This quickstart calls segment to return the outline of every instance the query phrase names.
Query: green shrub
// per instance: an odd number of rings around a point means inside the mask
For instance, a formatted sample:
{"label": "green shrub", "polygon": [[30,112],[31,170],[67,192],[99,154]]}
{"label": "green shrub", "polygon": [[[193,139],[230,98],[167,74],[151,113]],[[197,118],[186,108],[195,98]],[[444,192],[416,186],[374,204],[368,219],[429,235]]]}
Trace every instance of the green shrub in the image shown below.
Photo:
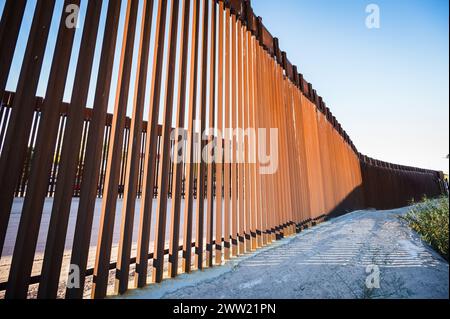
{"label": "green shrub", "polygon": [[432,200],[426,199],[414,206],[412,208],[404,218],[409,224],[411,228],[421,235],[422,239],[428,243],[441,255],[447,260],[449,260],[449,201],[448,197],[440,197],[442,198]]}

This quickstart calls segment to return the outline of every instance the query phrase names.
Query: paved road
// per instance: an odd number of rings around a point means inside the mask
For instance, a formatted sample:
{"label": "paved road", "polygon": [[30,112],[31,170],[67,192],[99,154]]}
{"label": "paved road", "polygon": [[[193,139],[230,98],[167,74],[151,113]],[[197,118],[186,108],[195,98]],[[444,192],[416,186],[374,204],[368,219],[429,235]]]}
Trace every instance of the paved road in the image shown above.
{"label": "paved road", "polygon": [[[183,275],[175,280],[169,280],[160,285],[153,285],[145,290],[132,291],[124,297],[133,298],[165,298],[174,299],[211,298],[215,299],[226,298],[238,299],[243,298],[336,298],[340,299],[357,298],[449,298],[449,264],[418,238],[398,216],[407,212],[405,208],[392,211],[362,211],[352,213],[322,224],[289,239],[285,239],[268,248],[257,253],[234,260],[221,267],[217,267],[189,275]],[[368,289],[366,285],[367,269],[374,275],[369,265],[377,265],[380,272],[380,288]]]}

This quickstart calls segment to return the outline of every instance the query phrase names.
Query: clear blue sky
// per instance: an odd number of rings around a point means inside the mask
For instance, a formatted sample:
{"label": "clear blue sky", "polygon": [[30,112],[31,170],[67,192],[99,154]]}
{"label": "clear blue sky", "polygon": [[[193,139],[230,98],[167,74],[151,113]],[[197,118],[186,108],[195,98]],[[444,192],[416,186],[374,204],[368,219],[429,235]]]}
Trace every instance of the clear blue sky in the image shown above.
{"label": "clear blue sky", "polygon": [[[311,82],[339,120],[361,152],[373,157],[396,163],[448,171],[448,160],[443,158],[449,153],[449,3],[445,0],[283,0],[279,1],[265,0],[253,0],[252,4],[256,14],[262,17],[264,23],[274,36],[279,37],[281,48],[286,51],[291,62],[297,65],[307,80]],[[367,4],[378,4],[381,16],[381,29],[367,29],[365,24]]]}
{"label": "clear blue sky", "polygon": [[[348,0],[252,0],[255,14],[262,16],[264,23],[275,37],[279,37],[281,48],[288,53],[288,57],[314,86],[349,134],[361,152],[370,156],[395,163],[448,171],[448,160],[443,158],[449,153],[449,65],[448,0],[384,0],[378,1]],[[7,88],[14,91],[24,50],[24,45],[30,26],[36,0],[29,0]],[[50,33],[43,70],[37,94],[43,96],[45,92],[51,58],[56,39],[57,25],[64,1],[58,0]],[[365,23],[366,16],[365,7],[372,2],[379,5],[381,12],[381,29],[367,29]],[[70,99],[76,60],[72,59],[65,97],[66,102]],[[77,30],[73,54],[74,57],[79,49],[82,28]],[[91,83],[95,83],[95,77],[101,45],[97,45],[96,56]],[[87,0],[82,0],[80,25],[83,25]],[[110,112],[114,103],[115,80],[113,82],[110,103]],[[94,88],[92,84],[87,105],[92,106]],[[124,6],[118,34],[123,30]],[[5,0],[0,0],[0,14],[3,10]],[[104,27],[105,13],[104,9],[100,25]],[[104,30],[101,26],[98,38],[102,39]],[[118,37],[118,50],[121,44],[122,36]],[[116,71],[120,54],[116,54]],[[134,62],[133,78],[136,70]],[[133,95],[131,87],[130,102]],[[141,3],[139,17],[142,9]]]}

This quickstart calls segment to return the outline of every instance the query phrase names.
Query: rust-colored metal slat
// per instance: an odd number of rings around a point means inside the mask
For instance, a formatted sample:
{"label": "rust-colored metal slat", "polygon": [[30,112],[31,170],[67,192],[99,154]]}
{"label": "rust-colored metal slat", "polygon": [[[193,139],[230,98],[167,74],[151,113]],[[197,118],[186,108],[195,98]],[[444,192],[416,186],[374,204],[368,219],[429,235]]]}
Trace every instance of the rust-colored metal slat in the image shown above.
{"label": "rust-colored metal slat", "polygon": [[171,9],[170,28],[168,37],[169,41],[168,54],[168,64],[166,80],[166,87],[164,111],[163,119],[162,148],[159,167],[160,175],[158,183],[159,193],[157,210],[154,256],[153,281],[158,283],[162,282],[164,269],[164,258],[166,222],[167,209],[168,185],[169,174],[167,173],[169,169],[171,152],[170,141],[174,94],[175,70],[177,47],[179,4],[179,0],[171,0]]}
{"label": "rust-colored metal slat", "polygon": [[51,21],[55,4],[55,0],[39,0],[36,5],[34,16],[27,44],[14,100],[14,106],[11,113],[0,159],[0,184],[2,191],[0,194],[0,253],[3,248],[16,184],[18,180],[26,154],[28,139],[32,124],[34,112],[34,104],[33,104],[41,70],[46,44],[48,38]]}
{"label": "rust-colored metal slat", "polygon": [[65,239],[68,225],[68,221],[73,193],[73,183],[76,172],[76,165],[78,161],[83,125],[83,109],[86,104],[95,47],[96,36],[99,23],[102,5],[102,1],[96,1],[94,2],[89,2],[86,15],[77,69],[74,84],[72,100],[69,108],[66,126],[64,136],[64,142],[61,154],[60,165],[58,172],[58,177],[47,238],[44,260],[41,273],[41,279],[38,296],[40,298],[55,298],[57,293],[64,249]]}
{"label": "rust-colored metal slat", "polygon": [[118,187],[120,167],[123,147],[123,136],[124,132],[130,81],[131,69],[138,10],[138,0],[130,0],[127,5],[124,31],[124,35],[118,79],[111,137],[105,183],[105,192],[102,203],[96,258],[94,270],[94,277],[92,287],[92,298],[104,298],[107,293],[111,250],[118,193]]}
{"label": "rust-colored metal slat", "polygon": [[20,29],[24,14],[27,1],[25,0],[7,0],[4,7],[0,22],[0,98],[4,92],[7,82],[10,69],[12,65],[12,62],[19,34]]}
{"label": "rust-colored metal slat", "polygon": [[86,156],[77,214],[71,258],[71,264],[78,265],[80,272],[80,287],[76,288],[66,289],[66,298],[71,299],[81,299],[83,295],[88,257],[92,228],[95,204],[97,192],[101,193],[101,187],[98,188],[100,172],[103,172],[103,164],[102,156],[105,144],[108,150],[108,143],[104,143],[105,136],[109,136],[109,130],[105,124],[105,118],[109,95],[104,93],[110,90],[118,24],[120,13],[121,1],[117,0],[110,0],[108,6],[105,25],[106,32],[103,41],[93,108],[86,148]]}
{"label": "rust-colored metal slat", "polygon": [[[223,171],[223,135],[224,129],[223,125],[224,111],[223,99],[224,99],[224,22],[224,10],[223,3],[220,3],[219,12],[218,53],[218,71],[217,80],[218,92],[217,96],[218,100],[217,107],[217,121],[216,125],[217,131],[216,152],[215,156],[216,178],[215,188],[216,192],[216,219],[215,217],[216,225],[215,248],[216,253],[215,258],[215,263],[219,266],[222,262],[223,246],[222,242],[223,226],[223,178],[224,180]],[[213,134],[215,133],[211,132],[209,133]]]}
{"label": "rust-colored metal slat", "polygon": [[158,122],[160,105],[164,52],[164,45],[166,21],[167,0],[159,0],[155,34],[155,44],[153,56],[153,66],[151,88],[149,117],[147,135],[147,143],[146,147],[147,155],[144,166],[144,180],[143,184],[144,194],[141,199],[141,205],[139,229],[135,283],[137,287],[142,287],[146,285],[147,281],[148,255],[154,194],[154,187],[156,171],[156,163],[158,147]]}
{"label": "rust-colored metal slat", "polygon": [[223,195],[224,205],[224,233],[223,238],[224,236],[223,250],[224,260],[229,260],[231,255],[230,247],[231,248],[230,242],[231,234],[231,149],[232,145],[231,140],[231,115],[230,108],[231,100],[230,81],[231,77],[230,73],[231,61],[231,34],[230,36],[231,18],[229,8],[225,8],[225,51],[224,55],[225,61],[225,89],[224,93],[225,97],[224,112],[224,121],[225,129],[223,133],[224,145],[224,191]]}
{"label": "rust-colored metal slat", "polygon": [[[208,153],[207,174],[207,198],[206,233],[206,267],[213,267],[214,244],[213,246],[214,239],[213,237],[214,227],[214,214],[215,192],[214,182],[215,176],[215,164],[212,152],[209,149]],[[211,3],[212,10],[211,15],[211,26],[210,39],[211,43],[210,50],[210,63],[209,86],[209,128],[214,127],[214,124],[216,112],[215,108],[216,88],[216,83],[215,79],[216,75],[216,39],[217,27],[216,18],[217,14],[216,5],[213,0]],[[209,132],[208,141],[209,146],[214,145],[215,137],[213,132]],[[218,13],[222,12],[220,9]]]}
{"label": "rust-colored metal slat", "polygon": [[[180,68],[179,86],[176,121],[177,125],[176,138],[174,146],[175,153],[185,144],[185,113],[187,86],[186,82],[187,78],[188,56],[188,49],[191,0],[184,0],[182,11],[182,30],[180,48]],[[178,161],[178,156],[184,155],[177,153],[175,157],[177,160],[173,163],[174,169],[174,177],[172,195],[171,220],[170,233],[169,256],[169,261],[168,268],[169,276],[173,278],[177,276],[178,272],[178,258],[179,248],[180,224],[180,216],[182,192],[182,182],[184,166],[183,161]]]}
{"label": "rust-colored metal slat", "polygon": [[154,0],[144,0],[139,47],[137,72],[135,87],[135,92],[130,135],[129,146],[131,150],[128,154],[128,159],[129,165],[127,166],[122,214],[121,229],[117,261],[115,289],[116,293],[122,294],[128,290],[129,278],[133,228],[138,184],[138,178],[140,174],[140,159],[142,144],[143,116],[147,81],[147,75],[149,60],[150,41],[153,13]]}
{"label": "rust-colored metal slat", "polygon": [[205,164],[202,158],[201,152],[206,147],[206,142],[203,138],[203,133],[206,127],[206,113],[207,91],[207,68],[209,39],[208,38],[208,26],[210,10],[209,7],[209,1],[203,0],[203,14],[202,39],[201,65],[200,63],[201,82],[199,89],[200,103],[198,113],[198,117],[200,132],[196,132],[201,140],[199,144],[200,148],[198,151],[197,157],[199,161],[197,172],[197,189],[196,212],[196,230],[195,253],[195,264],[198,270],[203,269],[204,231],[204,205],[205,183]]}
{"label": "rust-colored metal slat", "polygon": [[[43,107],[42,117],[37,135],[36,148],[33,158],[28,188],[24,202],[9,275],[6,298],[26,298],[28,290],[28,280],[31,274],[36,246],[38,238],[40,224],[45,197],[48,189],[48,177],[50,173],[60,117],[59,106],[62,102],[70,59],[75,30],[65,27],[66,13],[62,13],[59,28],[55,50],[48,82],[49,89]],[[66,0],[65,5],[70,3]],[[74,3],[79,5],[79,1]]]}
{"label": "rust-colored metal slat", "polygon": [[185,190],[184,232],[183,237],[183,269],[186,274],[191,272],[192,231],[193,213],[193,203],[194,199],[193,195],[194,183],[194,171],[195,167],[194,160],[194,141],[195,135],[194,128],[194,124],[196,112],[197,100],[198,61],[199,39],[200,17],[199,18],[200,6],[200,0],[193,0],[192,31],[190,61],[189,97],[188,115],[187,122],[188,126],[186,148],[186,157]]}

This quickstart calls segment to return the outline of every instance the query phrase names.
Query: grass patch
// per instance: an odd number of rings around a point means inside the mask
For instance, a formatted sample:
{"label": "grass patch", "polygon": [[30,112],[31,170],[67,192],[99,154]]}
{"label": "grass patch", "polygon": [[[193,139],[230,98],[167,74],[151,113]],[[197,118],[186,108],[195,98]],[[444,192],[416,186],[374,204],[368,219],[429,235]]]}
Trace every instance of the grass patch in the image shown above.
{"label": "grass patch", "polygon": [[438,253],[448,261],[449,259],[449,198],[447,196],[431,200],[426,198],[412,208],[403,218],[408,222],[410,227],[418,233],[424,241],[431,245]]}

